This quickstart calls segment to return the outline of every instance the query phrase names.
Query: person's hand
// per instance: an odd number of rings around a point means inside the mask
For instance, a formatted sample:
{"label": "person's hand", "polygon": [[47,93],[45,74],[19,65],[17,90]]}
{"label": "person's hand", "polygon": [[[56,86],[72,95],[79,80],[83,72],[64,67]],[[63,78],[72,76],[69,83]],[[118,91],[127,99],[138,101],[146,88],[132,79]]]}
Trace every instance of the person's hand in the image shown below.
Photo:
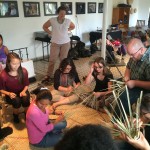
{"label": "person's hand", "polygon": [[69,93],[73,91],[73,87],[72,86],[68,86],[67,89],[67,93]]}
{"label": "person's hand", "polygon": [[64,115],[62,114],[60,115],[59,116],[55,121],[54,124],[56,124],[64,120]]}
{"label": "person's hand", "polygon": [[21,93],[20,91],[20,97],[26,96],[27,95],[26,92],[22,91]]}
{"label": "person's hand", "polygon": [[92,74],[94,70],[94,64],[93,62],[90,68],[90,73]]}
{"label": "person's hand", "polygon": [[106,44],[113,47],[115,46],[109,41],[111,40],[106,39]]}
{"label": "person's hand", "polygon": [[125,82],[129,81],[131,79],[127,76],[125,76],[124,79]]}
{"label": "person's hand", "polygon": [[63,115],[63,112],[61,111],[57,111],[59,110],[55,111],[55,115]]}
{"label": "person's hand", "polygon": [[135,148],[143,150],[150,150],[150,146],[148,142],[145,138],[143,134],[140,132],[140,133],[139,137],[140,135],[139,139],[134,139],[127,137],[126,138],[128,143],[129,143],[135,147]]}
{"label": "person's hand", "polygon": [[79,86],[79,85],[74,82],[73,83],[73,87],[76,88]]}
{"label": "person's hand", "polygon": [[130,89],[134,88],[135,86],[135,82],[137,81],[134,80],[130,80],[126,82],[127,87]]}
{"label": "person's hand", "polygon": [[9,95],[10,98],[12,99],[16,97],[16,94],[12,92],[10,92]]}
{"label": "person's hand", "polygon": [[94,96],[97,98],[101,96],[101,92],[93,92]]}

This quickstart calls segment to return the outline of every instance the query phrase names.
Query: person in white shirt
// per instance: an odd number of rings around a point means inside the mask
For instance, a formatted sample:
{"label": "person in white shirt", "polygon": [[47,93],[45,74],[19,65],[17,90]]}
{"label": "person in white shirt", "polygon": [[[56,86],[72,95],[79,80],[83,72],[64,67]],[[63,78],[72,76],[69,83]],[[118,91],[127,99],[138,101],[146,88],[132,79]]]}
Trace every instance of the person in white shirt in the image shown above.
{"label": "person in white shirt", "polygon": [[[58,16],[56,17],[51,18],[46,22],[44,23],[43,27],[44,31],[48,33],[51,37],[50,54],[49,64],[47,72],[47,74],[43,80],[42,81],[43,84],[46,81],[50,81],[50,78],[51,80],[53,74],[54,68],[55,63],[59,56],[60,62],[65,58],[67,57],[69,49],[70,49],[70,38],[68,34],[68,31],[70,31],[74,29],[75,27],[74,23],[69,19],[65,18],[66,12],[66,7],[62,6],[60,6],[57,10]],[[51,27],[51,30],[48,28]]]}

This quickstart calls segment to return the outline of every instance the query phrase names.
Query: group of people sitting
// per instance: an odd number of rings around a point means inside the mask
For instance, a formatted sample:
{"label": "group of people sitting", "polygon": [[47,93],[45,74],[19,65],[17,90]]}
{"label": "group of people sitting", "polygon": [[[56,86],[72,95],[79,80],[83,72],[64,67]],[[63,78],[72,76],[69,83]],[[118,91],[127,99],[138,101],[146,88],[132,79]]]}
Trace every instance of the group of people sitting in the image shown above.
{"label": "group of people sitting", "polygon": [[[27,70],[21,66],[21,60],[18,54],[11,52],[9,53],[3,45],[3,40],[1,35],[0,37],[0,54],[2,53],[6,55],[6,67],[1,71],[0,76],[0,90],[1,94],[5,95],[6,102],[13,106],[13,119],[15,123],[19,123],[19,108],[23,105],[25,114],[26,124],[30,144],[39,147],[49,147],[53,146],[57,144],[56,150],[62,149],[62,147],[67,150],[67,149],[73,149],[72,147],[76,142],[78,143],[76,149],[81,149],[84,144],[85,147],[83,149],[89,149],[85,146],[87,145],[90,147],[100,148],[101,146],[96,146],[91,145],[94,141],[94,137],[91,137],[93,142],[87,139],[87,141],[82,140],[81,139],[79,143],[80,135],[84,134],[81,131],[87,131],[88,137],[93,135],[88,132],[88,130],[93,129],[93,134],[95,129],[97,130],[97,133],[105,132],[106,129],[102,127],[91,125],[80,127],[76,127],[68,131],[66,135],[63,138],[63,129],[65,129],[67,125],[63,112],[58,112],[54,110],[60,105],[69,104],[74,103],[79,101],[79,97],[73,91],[78,88],[81,88],[81,82],[79,77],[74,63],[72,59],[68,58],[64,58],[61,62],[58,69],[54,72],[54,90],[50,91],[47,89],[41,89],[37,95],[36,94],[36,99],[30,102],[30,94],[28,90],[29,83],[28,74]],[[150,63],[149,59],[150,53],[150,48],[146,48],[140,39],[131,39],[127,46],[127,51],[130,56],[130,59],[126,67],[124,79],[126,85],[128,86],[129,90],[130,101],[131,105],[136,102],[140,94],[141,90],[145,93],[142,101],[141,110],[144,124],[145,122],[149,122],[150,116],[150,95],[148,94],[150,89]],[[95,87],[93,91],[94,96],[100,101],[103,100],[102,97],[112,92],[111,86],[112,84],[111,79],[113,79],[113,75],[108,69],[105,63],[105,59],[101,57],[97,57],[91,65],[89,72],[85,79],[84,84],[89,86],[95,79]],[[120,150],[126,146],[138,148],[142,150],[149,150],[150,146],[145,138],[141,132],[138,140],[131,139],[125,135],[123,136],[125,141],[129,143],[129,145],[125,142],[125,144],[119,141],[115,142],[116,147],[120,146]],[[98,144],[102,144],[103,149],[108,149],[107,139],[103,138],[98,134],[95,136],[95,140],[98,139]],[[128,112],[128,105],[126,93],[123,93],[119,96],[126,111]],[[49,115],[54,113],[60,116],[54,121],[49,120]],[[110,138],[110,144],[114,145],[110,135],[109,131],[106,131],[106,135]],[[60,146],[65,143],[69,143],[69,146]],[[119,114],[118,108],[116,106],[115,110]],[[70,139],[70,133],[73,136]],[[46,106],[51,105],[51,108]],[[0,137],[1,135],[1,129],[0,131]],[[85,144],[86,142],[90,143]]]}

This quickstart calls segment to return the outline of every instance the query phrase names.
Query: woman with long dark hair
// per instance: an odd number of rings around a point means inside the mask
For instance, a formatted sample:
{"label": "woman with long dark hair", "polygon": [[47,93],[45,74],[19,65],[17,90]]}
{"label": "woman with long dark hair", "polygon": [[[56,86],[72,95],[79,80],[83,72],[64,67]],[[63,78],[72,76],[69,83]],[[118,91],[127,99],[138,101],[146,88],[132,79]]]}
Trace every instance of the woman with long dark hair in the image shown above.
{"label": "woman with long dark hair", "polygon": [[21,60],[18,54],[17,54],[13,52],[12,53],[8,53],[7,58],[6,64],[6,68],[1,72],[0,77],[0,89],[2,94],[5,94],[7,103],[12,104],[13,108],[13,112],[14,120],[15,123],[19,123],[19,119],[18,117],[19,111],[20,106],[21,108],[21,104],[24,108],[26,113],[26,111],[30,103],[30,96],[28,90],[29,81],[28,78],[28,73],[26,69],[21,67]]}
{"label": "woman with long dark hair", "polygon": [[94,90],[94,94],[98,99],[102,100],[104,99],[100,99],[107,94],[111,93],[112,92],[111,89],[111,84],[110,79],[113,79],[113,75],[112,74],[108,69],[106,65],[105,61],[103,57],[99,57],[97,58],[96,58],[94,62],[92,64],[89,72],[85,80],[85,84],[88,85],[90,85],[93,81],[94,79],[96,83]]}
{"label": "woman with long dark hair", "polygon": [[60,64],[59,68],[55,71],[54,78],[54,88],[56,89],[51,92],[53,96],[53,101],[59,101],[55,103],[53,105],[54,109],[55,108],[60,105],[72,103],[78,100],[78,96],[74,94],[70,95],[69,95],[73,90],[73,89],[78,87],[80,84],[80,80],[77,73],[76,68],[72,59],[68,58],[64,58]]}

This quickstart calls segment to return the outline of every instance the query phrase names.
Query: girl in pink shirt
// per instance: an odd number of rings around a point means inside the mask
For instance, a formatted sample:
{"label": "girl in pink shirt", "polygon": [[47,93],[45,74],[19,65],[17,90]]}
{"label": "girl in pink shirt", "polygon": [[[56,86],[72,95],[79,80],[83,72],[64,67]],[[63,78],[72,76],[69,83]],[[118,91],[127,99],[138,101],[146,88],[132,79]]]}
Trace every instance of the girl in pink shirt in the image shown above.
{"label": "girl in pink shirt", "polygon": [[26,123],[29,141],[30,143],[31,144],[38,147],[51,147],[55,145],[61,139],[63,134],[62,134],[61,130],[65,128],[67,124],[65,120],[64,121],[64,116],[61,114],[52,124],[49,120],[49,113],[50,113],[47,108],[47,107],[50,103],[52,99],[52,96],[49,90],[43,89],[45,90],[41,90],[37,95],[37,96],[36,100],[31,103],[26,115]]}

